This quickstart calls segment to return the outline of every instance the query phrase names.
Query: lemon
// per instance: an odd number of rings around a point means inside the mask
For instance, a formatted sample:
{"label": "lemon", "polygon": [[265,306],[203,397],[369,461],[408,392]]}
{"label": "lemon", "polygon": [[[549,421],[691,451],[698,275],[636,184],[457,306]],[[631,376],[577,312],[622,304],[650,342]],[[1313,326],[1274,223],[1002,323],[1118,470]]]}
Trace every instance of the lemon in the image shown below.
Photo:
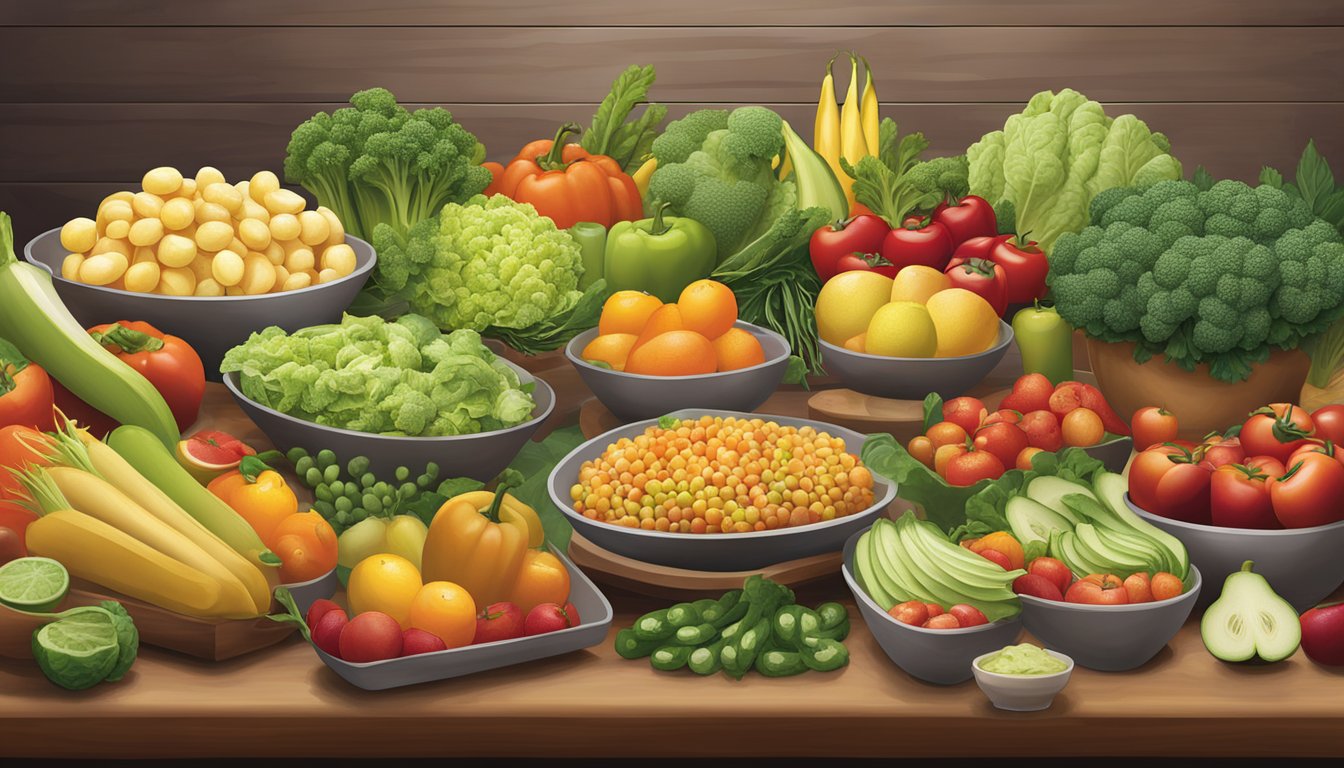
{"label": "lemon", "polygon": [[839,346],[849,339],[866,330],[874,313],[890,300],[893,280],[875,272],[849,271],[840,274],[828,280],[821,290],[816,303],[815,312],[820,339]]}
{"label": "lemon", "polygon": [[954,357],[972,355],[985,351],[995,344],[999,335],[999,318],[990,304],[982,297],[966,289],[954,288],[938,292],[930,298],[926,305],[936,331],[937,343],[936,357]]}
{"label": "lemon", "polygon": [[901,269],[893,280],[890,301],[911,301],[923,304],[934,294],[951,287],[950,279],[942,272],[926,265],[910,265]]}
{"label": "lemon", "polygon": [[410,627],[410,608],[423,584],[419,570],[406,558],[391,554],[376,554],[362,560],[352,570],[348,579],[347,596],[352,615],[373,611],[380,611],[393,617],[405,629]]}
{"label": "lemon", "polygon": [[870,354],[906,358],[925,358],[933,356],[938,346],[937,333],[928,309],[922,304],[912,301],[895,301],[882,306],[874,314],[866,332],[865,351]]}

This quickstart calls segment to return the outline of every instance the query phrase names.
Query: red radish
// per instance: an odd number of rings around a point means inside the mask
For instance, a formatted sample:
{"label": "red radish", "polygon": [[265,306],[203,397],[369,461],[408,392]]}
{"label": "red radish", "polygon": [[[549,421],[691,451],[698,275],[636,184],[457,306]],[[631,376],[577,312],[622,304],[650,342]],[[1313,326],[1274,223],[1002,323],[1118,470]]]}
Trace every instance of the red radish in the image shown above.
{"label": "red radish", "polygon": [[966,604],[958,604],[953,606],[949,609],[948,614],[954,616],[957,620],[960,627],[969,627],[987,624],[989,619],[978,609],[973,606]]}
{"label": "red radish", "polygon": [[1029,563],[1027,569],[1029,574],[1041,576],[1052,583],[1061,595],[1065,592],[1074,580],[1073,574],[1067,565],[1060,560],[1050,557],[1042,556],[1034,559]]}
{"label": "red radish", "polygon": [[1052,412],[1048,410],[1038,410],[1025,413],[1019,426],[1026,434],[1029,446],[1040,448],[1047,451],[1059,451],[1063,446],[1063,437],[1059,418]]}
{"label": "red radish", "polygon": [[315,645],[328,654],[342,659],[339,642],[344,629],[349,622],[346,613],[338,607],[323,614],[315,623],[310,625],[310,634]]}
{"label": "red radish", "polygon": [[385,613],[374,611],[368,611],[354,616],[340,633],[339,642],[340,658],[350,662],[369,662],[398,657],[402,654],[403,632],[397,620]]}
{"label": "red radish", "polygon": [[411,628],[403,631],[401,657],[446,650],[447,646],[441,638],[430,632],[415,628]]}
{"label": "red radish", "polygon": [[923,627],[930,629],[955,629],[961,626],[959,619],[954,615],[950,613],[945,613],[932,617],[926,621]]}
{"label": "red radish", "polygon": [[478,614],[475,636],[472,644],[479,644],[517,638],[524,636],[524,623],[525,617],[518,605],[511,602],[499,602],[490,605]]}
{"label": "red radish", "polygon": [[536,606],[529,611],[524,621],[524,635],[529,636],[543,634],[576,626],[580,623],[579,615],[572,603],[566,603],[563,607],[554,603],[543,603]]}
{"label": "red radish", "polygon": [[1044,576],[1029,573],[1016,579],[1013,583],[1012,587],[1015,594],[1032,596],[1042,599],[1062,602],[1065,597],[1056,584]]}
{"label": "red radish", "polygon": [[993,549],[985,548],[976,553],[996,564],[1006,571],[1012,569],[1011,561],[1006,554]]}
{"label": "red radish", "polygon": [[318,599],[313,602],[309,608],[305,617],[305,621],[310,630],[315,627],[318,621],[327,613],[334,610],[342,610],[339,605],[328,599]]}

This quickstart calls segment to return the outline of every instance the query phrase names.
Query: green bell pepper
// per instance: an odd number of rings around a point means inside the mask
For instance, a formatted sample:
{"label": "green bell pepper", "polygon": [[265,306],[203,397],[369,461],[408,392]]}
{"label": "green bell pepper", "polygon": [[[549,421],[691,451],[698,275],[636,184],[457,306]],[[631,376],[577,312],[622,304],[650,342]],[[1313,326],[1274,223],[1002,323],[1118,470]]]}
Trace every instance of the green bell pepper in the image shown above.
{"label": "green bell pepper", "polygon": [[578,222],[569,228],[570,235],[579,244],[584,272],[578,283],[578,289],[583,290],[598,280],[603,278],[605,254],[608,231],[602,224],[593,222]]}
{"label": "green bell pepper", "polygon": [[1073,349],[1073,330],[1053,306],[1046,306],[1038,302],[1017,312],[1012,322],[1015,337],[1021,354],[1024,373],[1040,373],[1046,376],[1053,385],[1074,378]]}
{"label": "green bell pepper", "polygon": [[653,218],[636,221],[617,222],[609,231],[605,246],[604,276],[611,291],[634,290],[647,292],[666,302],[675,302],[684,288],[693,281],[709,276],[716,264],[716,245],[712,233],[703,225],[693,219],[663,215],[670,204],[664,202],[654,213]]}

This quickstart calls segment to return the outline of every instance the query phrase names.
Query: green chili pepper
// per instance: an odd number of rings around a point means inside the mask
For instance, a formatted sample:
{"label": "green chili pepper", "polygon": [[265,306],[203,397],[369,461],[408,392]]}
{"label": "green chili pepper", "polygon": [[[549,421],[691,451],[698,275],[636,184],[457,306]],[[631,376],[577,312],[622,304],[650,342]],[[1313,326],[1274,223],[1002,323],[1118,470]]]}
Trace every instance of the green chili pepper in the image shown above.
{"label": "green chili pepper", "polygon": [[696,625],[679,627],[674,636],[674,640],[677,644],[695,647],[711,642],[718,633],[717,629],[708,623]]}
{"label": "green chili pepper", "polygon": [[610,290],[634,290],[647,292],[666,302],[676,302],[685,286],[696,280],[707,277],[716,265],[717,248],[712,234],[704,225],[692,219],[664,215],[670,203],[664,203],[656,209],[652,218],[631,222],[617,222],[611,229],[606,239],[603,275]]}
{"label": "green chili pepper", "polygon": [[845,646],[838,641],[829,639],[818,639],[812,638],[800,651],[800,655],[807,668],[820,672],[827,672],[836,670],[846,665],[849,659],[849,654]]}

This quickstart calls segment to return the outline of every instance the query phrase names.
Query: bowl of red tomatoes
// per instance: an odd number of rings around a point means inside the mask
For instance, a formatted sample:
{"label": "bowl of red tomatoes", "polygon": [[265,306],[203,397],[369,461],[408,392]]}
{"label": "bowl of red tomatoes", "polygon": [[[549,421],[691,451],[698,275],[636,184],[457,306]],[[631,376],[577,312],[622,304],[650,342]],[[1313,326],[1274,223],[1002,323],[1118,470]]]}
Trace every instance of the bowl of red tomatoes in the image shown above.
{"label": "bowl of red tomatoes", "polygon": [[[1135,421],[1135,446],[1146,445],[1130,464],[1127,501],[1136,514],[1185,544],[1192,563],[1217,585],[1249,559],[1277,592],[1300,611],[1332,594],[1344,581],[1344,502],[1344,452],[1337,447],[1344,434],[1344,405],[1330,405],[1312,412],[1293,404],[1275,403],[1253,411],[1231,436],[1215,435],[1199,443],[1176,440],[1174,416],[1166,432],[1152,432],[1141,410]],[[1200,602],[1205,605],[1217,597],[1218,589],[1209,589]]]}

